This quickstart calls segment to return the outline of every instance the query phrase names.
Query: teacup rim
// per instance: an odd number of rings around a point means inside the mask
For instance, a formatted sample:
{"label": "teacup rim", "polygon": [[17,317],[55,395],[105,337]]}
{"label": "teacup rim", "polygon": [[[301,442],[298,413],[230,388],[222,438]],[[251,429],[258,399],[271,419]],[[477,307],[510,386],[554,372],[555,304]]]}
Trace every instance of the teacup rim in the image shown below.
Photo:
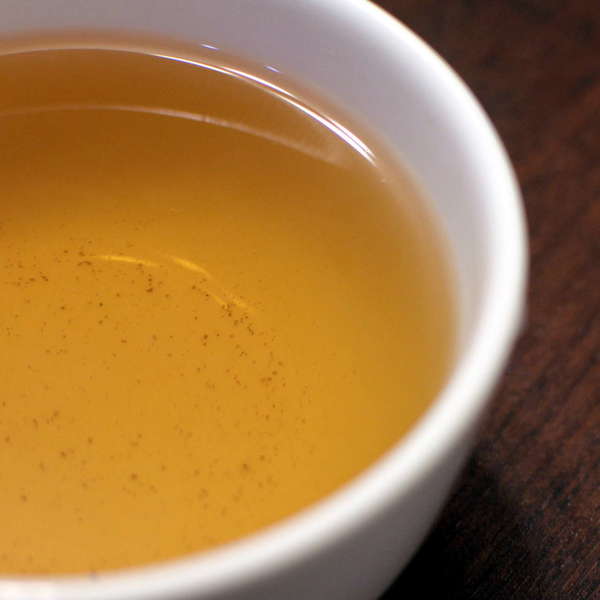
{"label": "teacup rim", "polygon": [[427,476],[453,447],[471,431],[485,408],[486,400],[506,363],[512,345],[522,326],[527,274],[527,232],[519,187],[505,150],[486,114],[465,84],[436,52],[402,23],[368,0],[337,0],[347,10],[352,10],[390,35],[389,43],[401,44],[427,65],[427,78],[444,87],[457,118],[467,123],[480,163],[479,170],[487,172],[487,180],[494,180],[490,206],[494,206],[494,239],[490,240],[491,263],[481,317],[472,338],[444,388],[427,412],[397,444],[366,471],[338,491],[298,514],[255,534],[216,549],[161,563],[89,576],[20,577],[0,579],[0,598],[35,600],[53,598],[80,600],[138,598],[146,600],[165,597],[176,598],[200,591],[207,594],[219,590],[240,587],[249,582],[278,572],[345,536],[378,515]]}

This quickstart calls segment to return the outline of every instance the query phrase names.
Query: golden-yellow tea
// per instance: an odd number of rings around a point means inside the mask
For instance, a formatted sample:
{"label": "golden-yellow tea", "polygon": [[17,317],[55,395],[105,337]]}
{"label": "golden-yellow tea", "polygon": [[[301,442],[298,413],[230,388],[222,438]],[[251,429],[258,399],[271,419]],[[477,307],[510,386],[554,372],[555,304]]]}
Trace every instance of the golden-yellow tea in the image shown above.
{"label": "golden-yellow tea", "polygon": [[125,567],[176,557],[240,538],[306,507],[346,483],[393,445],[419,417],[441,387],[452,357],[455,324],[451,288],[439,235],[419,196],[373,139],[353,135],[324,113],[261,79],[229,68],[125,50],[57,49],[4,53],[0,58],[0,574],[76,573]]}

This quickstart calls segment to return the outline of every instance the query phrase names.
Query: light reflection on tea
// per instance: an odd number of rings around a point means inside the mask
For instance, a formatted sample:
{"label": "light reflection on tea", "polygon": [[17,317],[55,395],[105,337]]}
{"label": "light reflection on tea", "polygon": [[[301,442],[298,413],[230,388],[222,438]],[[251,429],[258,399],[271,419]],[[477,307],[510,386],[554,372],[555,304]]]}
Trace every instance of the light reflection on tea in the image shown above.
{"label": "light reflection on tea", "polygon": [[319,500],[361,472],[395,443],[424,411],[442,385],[452,357],[455,324],[451,283],[439,233],[416,191],[375,141],[359,136],[280,87],[231,68],[121,50],[55,50],[8,53],[0,57],[0,294],[1,394],[0,405],[0,572],[6,574],[74,573],[118,568],[171,558],[222,544],[256,531]]}

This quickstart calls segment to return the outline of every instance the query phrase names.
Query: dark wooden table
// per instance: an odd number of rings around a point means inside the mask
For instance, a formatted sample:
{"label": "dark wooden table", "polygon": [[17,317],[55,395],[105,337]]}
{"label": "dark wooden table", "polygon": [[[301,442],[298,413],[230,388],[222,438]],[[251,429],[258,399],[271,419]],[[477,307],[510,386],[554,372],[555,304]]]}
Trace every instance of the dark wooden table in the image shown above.
{"label": "dark wooden table", "polygon": [[528,327],[518,346],[480,435],[478,445],[440,520],[415,558],[383,599],[600,600],[600,0],[382,0],[378,3],[401,19],[446,58],[480,99],[506,144],[522,187],[531,237],[531,266]]}

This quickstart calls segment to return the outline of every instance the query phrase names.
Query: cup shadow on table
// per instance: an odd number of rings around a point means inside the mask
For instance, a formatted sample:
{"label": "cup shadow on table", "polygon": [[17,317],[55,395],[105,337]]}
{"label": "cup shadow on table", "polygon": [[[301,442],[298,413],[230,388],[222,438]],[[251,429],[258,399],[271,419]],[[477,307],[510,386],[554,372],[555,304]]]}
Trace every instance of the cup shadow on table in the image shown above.
{"label": "cup shadow on table", "polygon": [[534,559],[528,547],[527,539],[517,512],[517,508],[503,492],[493,474],[478,464],[477,457],[473,457],[464,472],[451,498],[436,525],[417,554],[379,600],[391,600],[417,598],[425,598],[449,600],[523,598],[529,597],[524,590],[511,589],[511,572],[507,572],[507,565],[520,572],[528,573],[535,572]]}

